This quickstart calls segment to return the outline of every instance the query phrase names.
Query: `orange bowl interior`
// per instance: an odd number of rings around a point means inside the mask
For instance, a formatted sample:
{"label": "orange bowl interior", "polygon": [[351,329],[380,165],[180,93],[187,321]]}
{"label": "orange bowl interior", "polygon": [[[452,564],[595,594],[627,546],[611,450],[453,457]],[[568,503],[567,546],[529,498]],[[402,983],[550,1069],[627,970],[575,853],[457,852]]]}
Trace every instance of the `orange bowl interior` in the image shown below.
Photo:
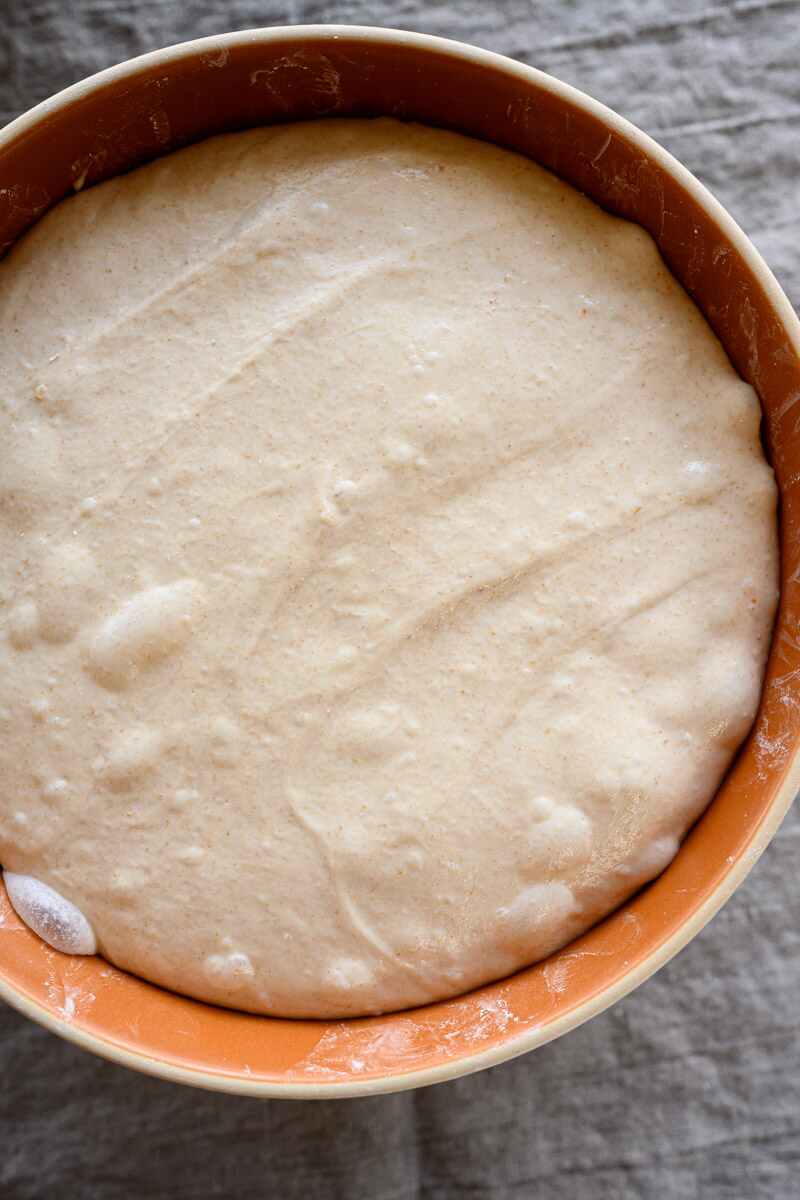
{"label": "orange bowl interior", "polygon": [[547,961],[457,999],[386,1017],[334,1022],[273,1019],[227,1011],[178,996],[119,971],[100,959],[57,955],[21,925],[0,888],[0,992],[23,1010],[88,1046],[142,1068],[225,1089],[238,1080],[246,1090],[274,1094],[310,1094],[398,1086],[458,1073],[552,1036],[569,1016],[599,998],[618,993],[620,982],[660,955],[676,932],[691,924],[738,864],[753,856],[760,830],[784,801],[798,742],[797,708],[800,703],[800,511],[797,486],[800,474],[800,362],[797,333],[761,272],[691,186],[637,135],[607,122],[602,113],[535,74],[428,39],[298,29],[205,42],[136,64],[52,103],[0,143],[0,246],[7,248],[48,208],[77,187],[93,184],[182,145],[215,133],[267,123],[335,115],[391,115],[451,128],[521,152],[546,166],[611,210],[649,229],[668,264],[708,318],[741,374],[756,387],[764,407],[766,436],[781,495],[782,600],[760,713],[754,730],[716,798],[663,875],[589,933]]}

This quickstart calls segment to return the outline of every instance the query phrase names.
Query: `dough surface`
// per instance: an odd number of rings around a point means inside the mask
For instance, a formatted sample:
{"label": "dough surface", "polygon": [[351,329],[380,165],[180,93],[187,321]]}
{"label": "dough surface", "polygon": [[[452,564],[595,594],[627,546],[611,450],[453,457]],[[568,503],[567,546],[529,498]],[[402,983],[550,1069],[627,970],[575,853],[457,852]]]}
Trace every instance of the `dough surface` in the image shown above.
{"label": "dough surface", "polygon": [[596,921],[670,861],[685,830],[709,801],[755,715],[777,595],[776,487],[759,445],[759,404],[642,230],[612,217],[524,158],[455,135],[383,120],[318,122],[222,136],[62,202],[0,264],[0,772],[0,863],[49,885],[86,916],[109,960],[172,989],[241,1009],[299,1016],[339,1016],[395,1009],[458,993],[544,956]]}

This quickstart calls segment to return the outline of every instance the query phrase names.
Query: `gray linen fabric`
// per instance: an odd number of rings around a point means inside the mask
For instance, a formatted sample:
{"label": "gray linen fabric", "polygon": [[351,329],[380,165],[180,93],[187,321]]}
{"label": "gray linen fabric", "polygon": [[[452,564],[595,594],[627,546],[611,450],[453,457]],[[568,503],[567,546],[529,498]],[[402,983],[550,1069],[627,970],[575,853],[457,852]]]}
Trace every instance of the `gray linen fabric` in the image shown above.
{"label": "gray linen fabric", "polygon": [[[0,1196],[5,1200],[141,1200],[160,1198],[447,1200],[458,1198],[561,1200],[793,1200],[800,1195],[800,1045],[796,998],[800,985],[800,914],[796,859],[800,821],[794,813],[748,881],[713,924],[658,976],[609,1012],[554,1044],[489,1072],[417,1093],[345,1102],[260,1102],[207,1094],[156,1081],[101,1062],[0,1007]],[[485,3],[481,0],[338,2],[307,0],[183,0],[0,0],[0,123],[76,79],[130,56],[189,37],[269,24],[336,22],[387,25],[451,36],[516,56],[586,90],[654,135],[705,181],[756,241],[797,306],[800,298],[800,3],[784,0],[731,3],[643,0]]]}

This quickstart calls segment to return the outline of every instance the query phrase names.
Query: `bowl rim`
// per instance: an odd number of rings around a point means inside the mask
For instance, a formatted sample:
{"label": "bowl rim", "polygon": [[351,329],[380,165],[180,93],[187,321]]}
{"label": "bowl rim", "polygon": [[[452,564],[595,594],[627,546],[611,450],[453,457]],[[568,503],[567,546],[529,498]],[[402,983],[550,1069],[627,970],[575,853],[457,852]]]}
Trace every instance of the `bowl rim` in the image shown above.
{"label": "bowl rim", "polygon": [[[258,1098],[309,1099],[349,1098],[392,1093],[451,1080],[508,1061],[557,1038],[596,1016],[641,985],[693,939],[742,883],[775,834],[800,787],[800,754],[796,752],[772,803],[747,844],[700,907],[645,959],[609,986],[543,1028],[531,1028],[479,1053],[462,1055],[438,1066],[361,1080],[332,1081],[324,1084],[262,1080],[242,1075],[225,1075],[183,1066],[127,1049],[65,1022],[0,978],[0,998],[25,1016],[68,1041],[107,1060],[151,1076],[204,1089]],[[709,190],[677,159],[636,126],[587,94],[539,69],[494,52],[448,38],[390,28],[340,24],[266,26],[189,40],[135,57],[94,74],[44,100],[0,129],[0,151],[54,114],[110,84],[137,75],[140,71],[245,45],[306,41],[311,44],[339,40],[412,48],[454,58],[528,82],[581,109],[636,146],[677,181],[720,227],[757,279],[800,356],[800,321],[779,283],[752,242]]]}

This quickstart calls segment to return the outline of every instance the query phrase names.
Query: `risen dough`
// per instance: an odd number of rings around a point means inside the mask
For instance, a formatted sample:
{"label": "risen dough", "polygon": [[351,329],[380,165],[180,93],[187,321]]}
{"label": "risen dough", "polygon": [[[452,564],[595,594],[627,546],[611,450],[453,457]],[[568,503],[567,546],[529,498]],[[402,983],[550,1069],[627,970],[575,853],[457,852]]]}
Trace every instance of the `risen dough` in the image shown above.
{"label": "risen dough", "polygon": [[671,860],[681,836],[711,797],[755,713],[776,597],[775,487],[759,445],[759,405],[642,230],[612,218],[541,169],[514,155],[454,135],[392,123],[332,121],[243,133],[203,143],[66,201],[41,222],[0,269],[2,676],[0,861],[49,884],[87,915],[106,957],[154,981],[223,1004],[290,1015],[340,1015],[392,1009],[450,995],[540,958],[595,921]]}

